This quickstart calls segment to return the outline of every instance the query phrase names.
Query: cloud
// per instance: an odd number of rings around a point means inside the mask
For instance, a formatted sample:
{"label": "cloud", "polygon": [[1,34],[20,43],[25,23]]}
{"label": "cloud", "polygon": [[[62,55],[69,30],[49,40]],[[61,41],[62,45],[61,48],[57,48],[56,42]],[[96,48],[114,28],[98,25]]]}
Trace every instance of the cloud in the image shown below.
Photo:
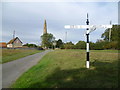
{"label": "cloud", "polygon": [[[116,2],[72,2],[48,2],[43,2],[39,3],[33,2],[32,3],[28,2],[21,2],[17,3],[13,2],[8,3],[7,2],[3,3],[3,20],[2,25],[3,23],[3,31],[2,38],[3,36],[3,41],[8,41],[11,39],[13,30],[16,30],[16,35],[23,40],[24,43],[36,42],[36,43],[40,42],[40,36],[41,36],[43,32],[44,19],[48,20],[47,21],[47,24],[48,32],[53,34],[56,38],[57,39],[61,38],[64,42],[65,40],[65,34],[66,30],[68,32],[67,37],[67,41],[71,41],[75,43],[80,40],[85,40],[84,34],[86,30],[75,30],[77,29],[71,30],[73,29],[69,30],[64,29],[64,25],[68,25],[66,24],[72,25],[76,25],[80,24],[81,25],[85,25],[86,23],[86,13],[89,13],[90,24],[96,25],[97,24],[109,24],[109,22],[111,19],[113,24],[117,24],[118,23],[118,19],[117,15],[118,11],[118,7]],[[90,40],[94,42],[101,37],[101,35],[104,31],[106,29],[99,29],[90,34],[92,35],[91,36]]]}
{"label": "cloud", "polygon": [[120,0],[1,0],[4,2],[97,2],[95,1],[100,2],[118,2]]}

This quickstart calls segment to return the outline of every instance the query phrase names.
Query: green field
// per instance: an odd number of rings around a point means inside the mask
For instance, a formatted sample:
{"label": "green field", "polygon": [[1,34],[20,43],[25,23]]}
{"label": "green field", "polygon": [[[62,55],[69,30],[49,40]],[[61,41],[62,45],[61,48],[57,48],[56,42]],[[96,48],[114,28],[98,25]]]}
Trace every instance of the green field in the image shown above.
{"label": "green field", "polygon": [[45,56],[42,59],[38,64],[34,66],[22,75],[11,87],[12,88],[117,88],[118,86],[118,55],[117,51],[111,50],[107,51],[107,50],[100,51],[94,50],[91,51],[90,56],[90,69],[86,69],[85,62],[86,64],[86,54],[85,50],[57,50],[49,53]]}
{"label": "green field", "polygon": [[[34,54],[40,52],[42,52],[42,50],[29,50],[15,49],[3,49],[2,52],[2,61],[0,61],[0,63],[4,63],[12,61],[26,56]],[[1,55],[0,54],[0,56],[1,56]]]}

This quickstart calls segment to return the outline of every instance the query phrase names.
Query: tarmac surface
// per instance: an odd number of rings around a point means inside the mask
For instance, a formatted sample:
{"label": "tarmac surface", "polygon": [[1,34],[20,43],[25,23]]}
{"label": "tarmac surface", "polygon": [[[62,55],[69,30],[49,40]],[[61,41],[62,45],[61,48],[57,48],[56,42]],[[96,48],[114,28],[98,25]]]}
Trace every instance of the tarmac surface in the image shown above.
{"label": "tarmac surface", "polygon": [[30,68],[38,63],[38,60],[39,62],[41,58],[49,52],[53,50],[46,50],[46,51],[32,55],[26,57],[16,60],[6,63],[2,64],[2,88],[8,88],[13,84],[11,83],[15,82],[15,80],[19,78],[19,76],[23,74],[25,72]]}

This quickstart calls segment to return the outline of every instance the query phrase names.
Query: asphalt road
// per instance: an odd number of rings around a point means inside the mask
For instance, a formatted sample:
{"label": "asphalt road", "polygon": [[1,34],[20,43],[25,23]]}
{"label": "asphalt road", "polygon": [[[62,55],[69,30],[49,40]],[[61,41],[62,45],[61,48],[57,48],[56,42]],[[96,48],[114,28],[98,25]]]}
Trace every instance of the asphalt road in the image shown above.
{"label": "asphalt road", "polygon": [[30,68],[38,63],[38,60],[39,62],[41,58],[47,53],[51,51],[52,50],[46,50],[46,51],[32,55],[26,57],[13,61],[3,64],[2,65],[2,88],[9,88],[12,83],[15,82],[16,79],[22,74]]}

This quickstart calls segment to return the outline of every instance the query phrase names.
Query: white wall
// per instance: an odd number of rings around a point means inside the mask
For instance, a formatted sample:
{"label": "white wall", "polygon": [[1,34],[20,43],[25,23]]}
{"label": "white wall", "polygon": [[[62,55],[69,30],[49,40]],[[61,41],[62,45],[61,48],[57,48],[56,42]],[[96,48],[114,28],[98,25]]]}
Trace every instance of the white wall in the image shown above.
{"label": "white wall", "polygon": [[12,44],[8,44],[7,47],[12,47]]}

